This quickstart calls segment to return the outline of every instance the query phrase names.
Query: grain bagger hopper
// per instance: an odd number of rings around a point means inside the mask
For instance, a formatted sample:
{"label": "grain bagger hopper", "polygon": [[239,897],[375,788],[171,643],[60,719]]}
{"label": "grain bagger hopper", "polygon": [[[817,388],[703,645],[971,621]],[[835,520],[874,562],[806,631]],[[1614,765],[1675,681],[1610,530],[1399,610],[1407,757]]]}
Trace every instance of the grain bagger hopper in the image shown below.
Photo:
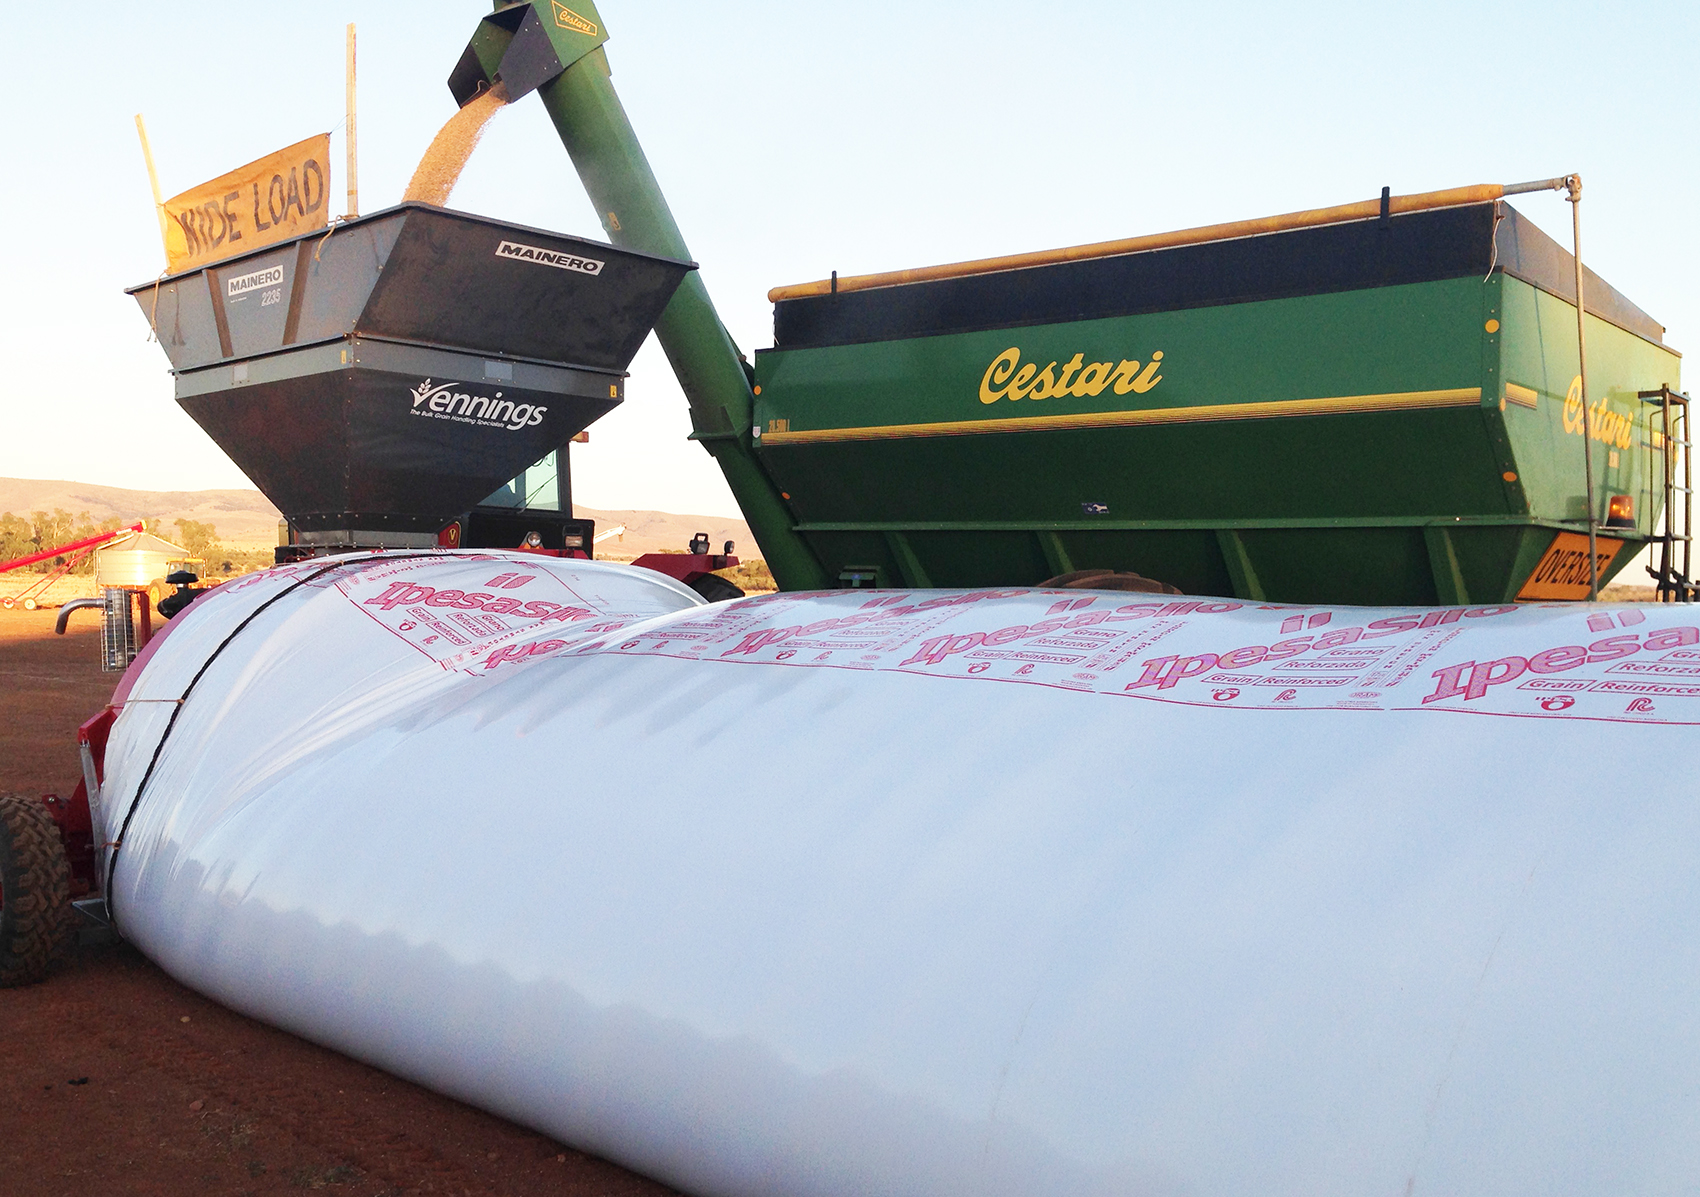
{"label": "grain bagger hopper", "polygon": [[[1659,494],[1600,441],[1599,519],[1574,509],[1575,482],[1510,420],[1556,418],[1558,449],[1587,443],[1564,429],[1563,364],[1500,366],[1514,315],[1505,214],[1484,193],[1273,232],[1256,247],[1304,259],[1309,237],[1381,236],[1388,275],[1369,287],[1356,269],[1294,289],[1303,260],[1234,291],[1219,260],[1177,272],[1215,288],[1159,313],[1041,307],[992,330],[994,272],[974,271],[954,327],[946,278],[782,297],[779,345],[748,373],[692,274],[655,323],[694,415],[787,592],[715,605],[653,573],[592,561],[416,546],[311,557],[218,589],[170,624],[83,735],[97,874],[116,928],[185,981],[233,1006],[702,1194],[1007,1194],[1681,1191],[1695,1172],[1700,1048],[1690,1036],[1700,823],[1677,782],[1622,795],[1606,760],[1685,761],[1700,741],[1700,628],[1688,606],[1513,602],[1561,535],[1647,540]],[[451,83],[464,100],[497,76],[511,96],[540,92],[615,240],[674,261],[687,256],[609,84],[600,13],[556,1],[503,7],[481,24]],[[1276,441],[1358,418],[1313,477],[1234,445],[1228,494],[1195,487],[1138,527],[1143,482],[1106,461],[1149,452],[1132,439],[1098,453],[1086,432],[1229,431],[1242,417]],[[1348,366],[1293,359],[1290,394],[1255,374],[1161,403],[1236,318],[1246,346],[1285,326],[1315,356],[1334,353],[1306,324],[1325,317],[1385,359]],[[1670,355],[1644,325],[1598,352],[1613,391],[1677,386]],[[1168,575],[1188,596],[1033,586],[1070,565]],[[1378,508],[1339,513],[1352,455],[1381,451]],[[1092,297],[1091,281],[1021,262],[1006,300],[1039,303],[1048,277]],[[1444,507],[1421,510],[1405,457],[1455,471]],[[929,442],[951,449],[901,488],[891,471]],[[702,761],[737,751],[738,785],[703,785]],[[957,399],[979,420],[1066,422],[957,429]],[[1494,470],[1499,495],[1451,458]]]}
{"label": "grain bagger hopper", "polygon": [[130,289],[171,361],[179,402],[285,515],[289,530],[279,561],[367,547],[496,546],[588,555],[594,529],[573,517],[564,445],[621,400],[626,368],[690,264],[417,203],[405,204]]}
{"label": "grain bagger hopper", "polygon": [[[130,289],[173,366],[178,401],[284,514],[288,531],[276,555],[279,563],[359,548],[496,547],[583,558],[593,554],[594,523],[573,515],[568,444],[622,400],[626,367],[691,264],[419,203],[404,204]],[[714,572],[739,564],[729,543],[717,554],[696,543],[686,554],[647,554],[638,561],[718,599],[743,593]]]}

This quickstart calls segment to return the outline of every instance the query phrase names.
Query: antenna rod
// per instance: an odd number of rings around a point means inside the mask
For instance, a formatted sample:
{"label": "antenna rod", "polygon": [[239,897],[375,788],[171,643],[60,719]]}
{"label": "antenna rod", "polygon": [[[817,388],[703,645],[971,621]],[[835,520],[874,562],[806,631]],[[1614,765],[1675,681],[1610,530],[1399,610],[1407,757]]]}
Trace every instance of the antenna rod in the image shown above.
{"label": "antenna rod", "polygon": [[358,217],[357,153],[356,104],[356,25],[350,22],[346,28],[345,72],[346,110],[345,137],[347,185],[347,218]]}
{"label": "antenna rod", "polygon": [[167,232],[167,219],[156,169],[142,115],[138,112],[134,118],[138,132],[151,186],[162,243],[169,259],[169,248]]}
{"label": "antenna rod", "polygon": [[1593,423],[1587,396],[1585,342],[1585,305],[1583,283],[1583,268],[1580,250],[1580,202],[1582,185],[1579,173],[1564,177],[1564,181],[1573,210],[1573,253],[1575,276],[1579,366],[1578,377],[1583,408],[1583,427],[1589,563],[1589,601],[1597,601],[1599,596],[1599,573],[1596,546],[1597,525],[1595,492],[1592,463]]}

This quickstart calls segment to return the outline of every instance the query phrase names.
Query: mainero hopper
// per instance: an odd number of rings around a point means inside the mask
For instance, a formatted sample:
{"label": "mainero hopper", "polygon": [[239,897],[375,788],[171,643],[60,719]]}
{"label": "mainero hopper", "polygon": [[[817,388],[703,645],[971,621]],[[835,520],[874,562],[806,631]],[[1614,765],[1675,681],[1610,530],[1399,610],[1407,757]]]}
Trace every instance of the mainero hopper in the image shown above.
{"label": "mainero hopper", "polygon": [[619,249],[602,243],[410,202],[270,247],[130,289],[171,360],[179,403],[288,518],[294,541],[317,551],[364,546],[434,546],[464,513],[621,402],[626,368],[691,264]]}

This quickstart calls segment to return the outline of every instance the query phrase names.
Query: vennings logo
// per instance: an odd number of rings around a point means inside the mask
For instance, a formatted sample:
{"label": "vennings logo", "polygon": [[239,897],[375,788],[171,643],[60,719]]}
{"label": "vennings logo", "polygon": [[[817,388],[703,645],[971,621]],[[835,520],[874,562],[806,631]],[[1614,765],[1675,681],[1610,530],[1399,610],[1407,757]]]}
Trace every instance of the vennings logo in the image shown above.
{"label": "vennings logo", "polygon": [[555,22],[560,27],[594,37],[598,34],[598,26],[562,4],[557,0],[552,0],[552,4]]}
{"label": "vennings logo", "polygon": [[453,383],[434,387],[430,378],[412,389],[412,415],[421,417],[442,419],[488,427],[505,427],[508,431],[539,425],[548,409],[542,405],[519,404],[503,399],[500,390],[492,398],[453,391]]}
{"label": "vennings logo", "polygon": [[502,241],[494,252],[496,257],[533,262],[592,275],[598,275],[604,266],[604,262],[524,244]]}

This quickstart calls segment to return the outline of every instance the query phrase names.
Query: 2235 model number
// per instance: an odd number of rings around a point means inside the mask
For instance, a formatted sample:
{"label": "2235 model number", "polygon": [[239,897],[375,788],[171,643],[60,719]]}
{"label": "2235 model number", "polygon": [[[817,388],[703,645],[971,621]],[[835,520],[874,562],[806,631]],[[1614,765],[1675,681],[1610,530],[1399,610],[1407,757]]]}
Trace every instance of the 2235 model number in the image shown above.
{"label": "2235 model number", "polygon": [[281,302],[281,287],[266,290],[262,293],[261,302],[261,306],[271,306]]}

